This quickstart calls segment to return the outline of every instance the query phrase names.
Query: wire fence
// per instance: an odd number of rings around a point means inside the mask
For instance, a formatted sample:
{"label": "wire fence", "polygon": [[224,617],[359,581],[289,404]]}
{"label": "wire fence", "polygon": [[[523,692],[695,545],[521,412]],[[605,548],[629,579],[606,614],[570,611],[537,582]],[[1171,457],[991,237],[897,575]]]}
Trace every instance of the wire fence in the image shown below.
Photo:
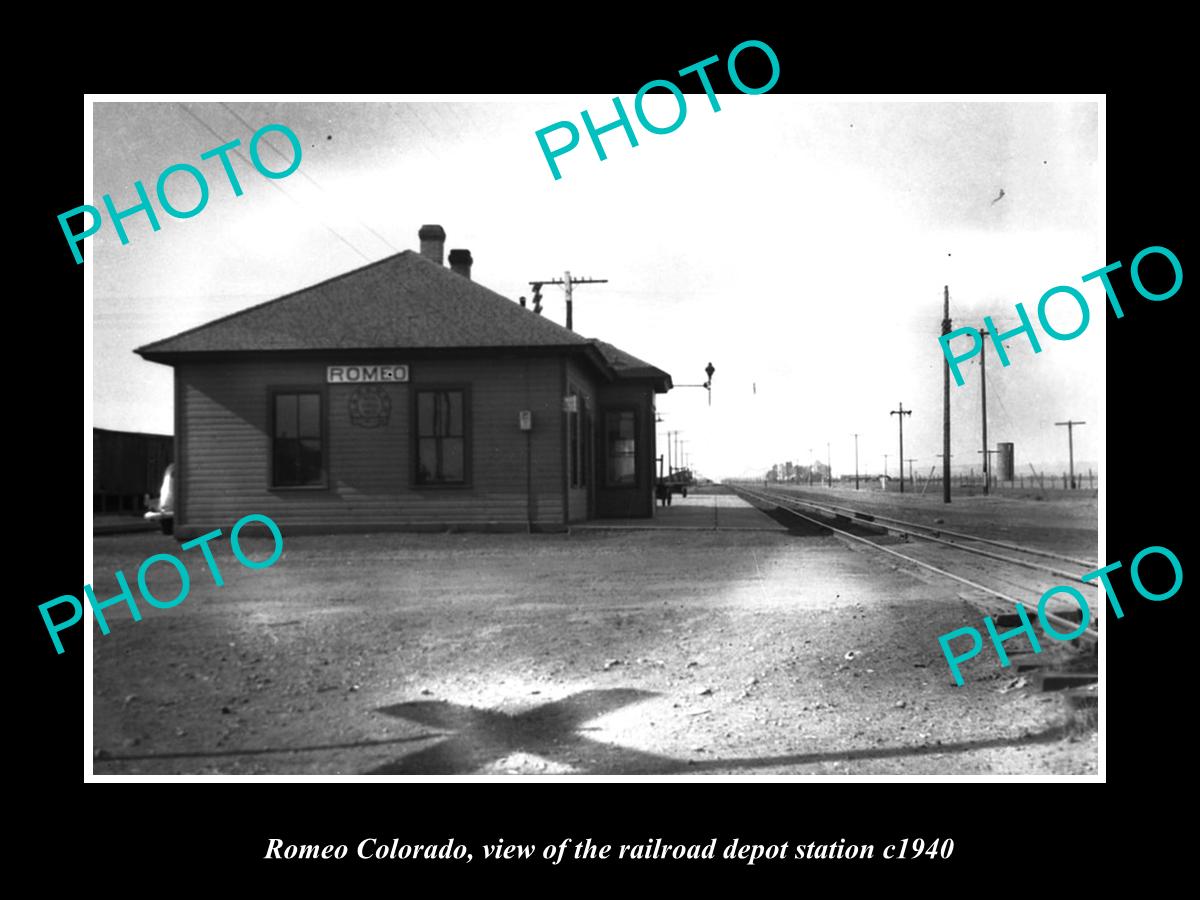
{"label": "wire fence", "polygon": [[[1082,491],[1096,491],[1099,479],[1093,469],[1085,472],[1076,472],[1073,483],[1068,472],[1041,472],[1022,475],[1016,473],[1012,480],[1002,480],[993,476],[988,479],[988,491],[1000,494],[1035,491],[1045,492]],[[914,471],[911,479],[906,472],[904,479],[905,491],[940,493],[942,489],[941,473],[929,474]],[[858,477],[860,489],[894,492],[900,491],[900,476],[861,473]],[[951,489],[966,495],[983,494],[985,481],[981,472],[970,472],[951,476]],[[830,486],[827,478],[814,478],[811,483],[805,478],[766,480],[766,484],[789,484],[794,486],[813,487]],[[833,479],[833,486],[854,488],[855,475],[841,475]]]}

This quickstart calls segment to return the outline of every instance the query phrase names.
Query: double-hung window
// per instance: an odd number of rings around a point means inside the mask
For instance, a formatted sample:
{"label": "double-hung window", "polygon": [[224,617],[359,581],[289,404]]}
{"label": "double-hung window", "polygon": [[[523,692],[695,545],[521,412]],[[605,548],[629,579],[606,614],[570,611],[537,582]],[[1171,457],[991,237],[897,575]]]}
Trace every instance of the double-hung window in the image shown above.
{"label": "double-hung window", "polygon": [[319,487],[326,485],[325,445],[323,428],[322,394],[318,391],[275,391],[272,396],[272,486],[277,487]]}
{"label": "double-hung window", "polygon": [[415,483],[419,485],[465,485],[468,479],[467,463],[466,392],[461,389],[416,390],[416,454]]}

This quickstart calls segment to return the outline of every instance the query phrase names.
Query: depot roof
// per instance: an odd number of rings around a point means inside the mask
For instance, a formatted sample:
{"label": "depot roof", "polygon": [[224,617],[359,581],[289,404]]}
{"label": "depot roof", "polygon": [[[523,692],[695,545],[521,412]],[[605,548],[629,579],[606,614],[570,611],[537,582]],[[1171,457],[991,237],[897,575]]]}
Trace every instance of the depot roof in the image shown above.
{"label": "depot roof", "polygon": [[585,355],[610,378],[654,380],[656,392],[670,390],[670,375],[602,341],[586,338],[413,251],[404,252],[136,349],[144,359],[168,364],[208,354],[352,350],[463,350],[492,348],[558,350]]}

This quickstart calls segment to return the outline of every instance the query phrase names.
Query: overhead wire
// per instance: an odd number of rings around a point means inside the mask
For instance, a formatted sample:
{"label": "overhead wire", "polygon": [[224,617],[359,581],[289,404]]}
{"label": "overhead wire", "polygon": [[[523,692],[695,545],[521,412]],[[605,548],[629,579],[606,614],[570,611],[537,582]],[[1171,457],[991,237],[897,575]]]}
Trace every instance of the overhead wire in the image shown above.
{"label": "overhead wire", "polygon": [[[364,228],[378,239],[394,252],[400,252],[388,240],[371,226],[360,218],[354,216],[355,220]],[[240,122],[244,126],[253,133],[256,129],[223,101],[219,101],[220,105]],[[328,196],[328,192],[307,172],[302,169],[297,169],[297,173],[306,179],[320,191]],[[264,138],[263,142],[282,159],[288,160],[288,156]]]}
{"label": "overhead wire", "polygon": [[[224,144],[230,142],[210,126],[196,114],[182,103],[176,103],[183,111]],[[322,225],[336,237],[357,254],[369,263],[374,261],[346,238],[339,233],[326,222],[321,221]],[[269,184],[302,208],[305,208],[304,204],[280,187],[275,180],[267,180]],[[253,165],[237,147],[232,149],[245,163]]]}

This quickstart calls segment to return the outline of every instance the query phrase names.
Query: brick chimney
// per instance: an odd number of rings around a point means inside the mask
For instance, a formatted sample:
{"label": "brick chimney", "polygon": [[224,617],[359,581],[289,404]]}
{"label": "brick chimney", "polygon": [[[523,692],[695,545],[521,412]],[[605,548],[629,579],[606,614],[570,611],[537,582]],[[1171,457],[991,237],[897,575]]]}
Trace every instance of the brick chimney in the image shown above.
{"label": "brick chimney", "polygon": [[443,258],[444,244],[446,235],[444,229],[439,225],[424,225],[419,229],[420,251],[421,255],[440,266],[443,264]]}
{"label": "brick chimney", "polygon": [[449,254],[449,264],[452,271],[470,280],[471,275],[471,268],[473,261],[470,251],[466,249],[452,249]]}

